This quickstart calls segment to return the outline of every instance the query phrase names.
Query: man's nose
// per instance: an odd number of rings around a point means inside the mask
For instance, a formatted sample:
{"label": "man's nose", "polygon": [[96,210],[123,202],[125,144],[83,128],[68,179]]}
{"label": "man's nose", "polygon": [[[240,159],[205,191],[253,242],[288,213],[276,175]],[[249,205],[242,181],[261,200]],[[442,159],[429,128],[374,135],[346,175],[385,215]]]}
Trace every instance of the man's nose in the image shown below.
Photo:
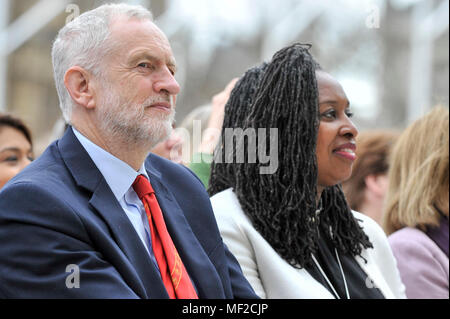
{"label": "man's nose", "polygon": [[160,77],[154,82],[154,88],[155,92],[160,92],[164,91],[171,95],[177,95],[180,91],[180,87],[174,76],[168,68],[165,68],[165,69],[161,71]]}

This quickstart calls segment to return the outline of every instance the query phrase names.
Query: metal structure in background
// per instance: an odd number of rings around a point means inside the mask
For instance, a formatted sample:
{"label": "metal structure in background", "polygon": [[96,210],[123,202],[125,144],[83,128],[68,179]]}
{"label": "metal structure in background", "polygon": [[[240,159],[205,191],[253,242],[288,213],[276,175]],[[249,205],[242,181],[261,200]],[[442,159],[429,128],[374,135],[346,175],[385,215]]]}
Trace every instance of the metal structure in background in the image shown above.
{"label": "metal structure in background", "polygon": [[432,85],[433,49],[435,40],[445,32],[449,27],[449,4],[448,0],[441,0],[438,6],[433,10],[433,1],[423,1],[416,4],[413,8],[411,23],[411,40],[410,38],[411,52],[410,67],[407,123],[411,123],[419,117],[425,114],[432,106]]}
{"label": "metal structure in background", "polygon": [[[10,6],[10,0],[0,0],[1,11],[0,26],[0,90],[0,111],[5,109],[6,105],[6,91],[7,69],[7,62],[8,56],[32,37],[65,9],[70,0],[40,0],[27,11],[20,16],[15,21],[8,25]],[[6,7],[6,10],[2,9]]]}
{"label": "metal structure in background", "polygon": [[[261,60],[269,60],[275,52],[299,38],[300,35],[310,26],[313,21],[319,17],[325,8],[325,3],[318,1],[316,2],[304,1],[297,3],[297,6],[291,9],[289,15],[288,13],[283,20],[273,21],[269,24],[273,26],[264,37],[261,55]],[[308,15],[306,18],[303,14],[308,11]],[[299,17],[304,17],[303,19],[299,19]]]}
{"label": "metal structure in background", "polygon": [[[7,62],[7,55],[3,51],[3,42],[0,36],[0,112],[4,111],[6,106],[6,98],[7,76],[8,71]],[[10,0],[0,0],[0,31],[2,35],[4,31],[8,25],[10,8]]]}
{"label": "metal structure in background", "polygon": [[[408,123],[424,113],[431,106],[433,49],[436,39],[444,32],[448,30],[449,24],[449,0],[441,0],[433,10],[433,1],[424,1],[412,1],[409,5],[412,9],[411,32],[410,44],[411,48],[407,118]],[[7,88],[8,56],[32,37],[65,9],[71,0],[39,0],[27,11],[9,25],[11,3],[11,0],[0,0],[0,111],[5,110]],[[315,19],[319,18],[326,7],[315,2],[301,1],[294,5],[286,19],[271,22],[271,26],[263,36],[263,44],[259,55],[264,59],[271,55],[274,48],[280,47],[298,37]],[[169,37],[190,21],[173,21],[173,12],[176,1],[168,0],[167,5],[168,10],[163,14],[156,21]],[[198,55],[194,46],[185,51],[188,56],[185,60],[192,62],[191,55]],[[151,0],[128,0],[127,3],[140,4],[149,7]],[[309,12],[308,19],[300,21],[297,20],[298,13]],[[213,47],[209,49],[213,52],[218,48]],[[208,64],[208,59],[204,59],[203,63]]]}

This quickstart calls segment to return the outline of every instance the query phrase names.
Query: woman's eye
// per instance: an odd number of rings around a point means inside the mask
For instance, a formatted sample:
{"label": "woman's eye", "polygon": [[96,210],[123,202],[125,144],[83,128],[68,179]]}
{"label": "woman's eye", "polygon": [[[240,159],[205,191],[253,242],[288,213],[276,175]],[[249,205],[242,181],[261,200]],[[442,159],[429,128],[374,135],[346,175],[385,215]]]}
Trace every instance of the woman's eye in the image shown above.
{"label": "woman's eye", "polygon": [[323,118],[332,119],[336,118],[336,114],[335,110],[329,110],[321,114],[322,119]]}
{"label": "woman's eye", "polygon": [[354,113],[352,111],[348,110],[347,109],[346,114],[348,118],[352,118],[354,115]]}
{"label": "woman's eye", "polygon": [[18,161],[18,157],[16,156],[11,156],[7,157],[4,161],[7,162],[11,162],[10,163],[16,162]]}

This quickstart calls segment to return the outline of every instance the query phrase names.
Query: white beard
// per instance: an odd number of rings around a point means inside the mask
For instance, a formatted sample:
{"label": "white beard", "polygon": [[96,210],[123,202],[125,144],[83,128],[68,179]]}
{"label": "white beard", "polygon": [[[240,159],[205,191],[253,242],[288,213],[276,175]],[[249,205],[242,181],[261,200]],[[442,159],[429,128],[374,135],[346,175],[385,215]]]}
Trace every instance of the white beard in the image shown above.
{"label": "white beard", "polygon": [[[141,144],[141,146],[145,145],[149,150],[170,136],[172,129],[172,125],[175,115],[173,107],[172,99],[166,96],[154,96],[149,98],[141,104],[128,102],[123,98],[116,94],[112,93],[107,93],[102,100],[98,115],[100,128],[111,140],[129,145]],[[146,107],[158,101],[163,101],[167,102],[169,100],[172,106],[172,110],[170,114],[160,111],[149,112]],[[113,92],[115,91],[106,89],[104,92]]]}

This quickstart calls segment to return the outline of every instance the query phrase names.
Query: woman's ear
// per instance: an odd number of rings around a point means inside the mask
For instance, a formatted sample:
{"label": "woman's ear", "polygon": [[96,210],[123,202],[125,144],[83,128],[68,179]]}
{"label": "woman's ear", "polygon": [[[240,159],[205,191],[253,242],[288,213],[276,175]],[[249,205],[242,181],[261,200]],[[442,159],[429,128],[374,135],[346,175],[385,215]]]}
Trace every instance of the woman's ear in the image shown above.
{"label": "woman's ear", "polygon": [[387,174],[381,174],[375,175],[371,174],[371,175],[366,176],[365,181],[366,187],[370,192],[378,197],[383,198],[387,190],[388,186],[388,178]]}
{"label": "woman's ear", "polygon": [[73,66],[67,70],[64,78],[64,82],[67,89],[71,97],[75,103],[86,108],[87,109],[91,109],[95,108],[96,104],[94,97],[95,96],[94,87],[92,84],[90,74],[84,69],[78,66]]}

